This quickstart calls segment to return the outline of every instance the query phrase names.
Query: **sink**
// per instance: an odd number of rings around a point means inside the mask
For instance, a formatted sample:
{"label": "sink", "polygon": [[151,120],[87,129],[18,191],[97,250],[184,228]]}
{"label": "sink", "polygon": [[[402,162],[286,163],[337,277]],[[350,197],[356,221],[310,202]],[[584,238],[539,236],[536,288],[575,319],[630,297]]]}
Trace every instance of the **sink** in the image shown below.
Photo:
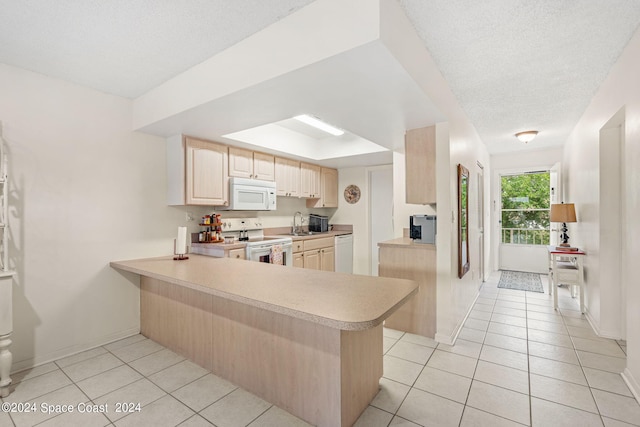
{"label": "sink", "polygon": [[290,235],[295,236],[305,236],[314,235],[315,233],[316,232],[308,231],[301,231],[303,232],[294,233],[290,233]]}

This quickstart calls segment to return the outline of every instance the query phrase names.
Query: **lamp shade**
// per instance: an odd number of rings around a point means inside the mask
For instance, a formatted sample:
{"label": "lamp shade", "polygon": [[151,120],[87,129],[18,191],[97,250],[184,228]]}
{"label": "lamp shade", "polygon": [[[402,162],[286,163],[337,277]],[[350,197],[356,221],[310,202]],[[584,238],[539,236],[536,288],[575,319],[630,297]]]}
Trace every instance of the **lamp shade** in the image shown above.
{"label": "lamp shade", "polygon": [[564,204],[552,204],[550,212],[550,222],[560,222],[564,223],[571,222],[577,222],[574,203],[570,203]]}

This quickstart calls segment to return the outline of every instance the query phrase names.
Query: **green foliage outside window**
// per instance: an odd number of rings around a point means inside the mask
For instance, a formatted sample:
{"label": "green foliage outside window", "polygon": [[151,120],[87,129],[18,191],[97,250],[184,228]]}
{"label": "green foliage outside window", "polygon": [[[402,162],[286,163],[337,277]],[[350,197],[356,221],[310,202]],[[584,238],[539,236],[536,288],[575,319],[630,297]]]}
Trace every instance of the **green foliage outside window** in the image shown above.
{"label": "green foliage outside window", "polygon": [[530,173],[518,175],[501,176],[502,200],[502,243],[527,244],[536,244],[549,245],[550,175],[547,171],[542,173]]}

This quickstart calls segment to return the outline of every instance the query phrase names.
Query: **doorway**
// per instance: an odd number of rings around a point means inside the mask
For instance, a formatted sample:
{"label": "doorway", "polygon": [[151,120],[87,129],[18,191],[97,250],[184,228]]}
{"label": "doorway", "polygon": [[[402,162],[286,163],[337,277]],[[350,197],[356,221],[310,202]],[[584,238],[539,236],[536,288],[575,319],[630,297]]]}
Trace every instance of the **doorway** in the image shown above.
{"label": "doorway", "polygon": [[550,170],[532,170],[519,172],[499,174],[500,211],[498,221],[499,239],[498,237],[499,269],[546,274],[548,269],[547,254],[547,246],[550,240],[550,229],[549,214],[551,197]]}
{"label": "doorway", "polygon": [[478,243],[479,253],[479,277],[483,283],[485,280],[485,253],[484,249],[485,247],[484,224],[485,216],[484,193],[484,166],[479,162],[477,162],[478,167],[477,178],[477,190],[478,192],[477,196],[478,204],[477,202],[478,210],[478,233],[479,239]]}
{"label": "doorway", "polygon": [[394,235],[393,230],[393,168],[387,168],[369,170],[370,216],[370,258],[371,262],[370,269],[371,276],[378,276],[378,264],[379,260],[378,243],[382,241],[393,239]]}
{"label": "doorway", "polygon": [[599,307],[600,313],[590,313],[589,316],[596,316],[597,331],[604,336],[618,338],[626,338],[626,295],[629,278],[628,271],[624,267],[627,254],[627,239],[632,238],[624,233],[627,220],[626,201],[624,195],[626,191],[625,166],[624,157],[625,131],[624,108],[615,115],[599,131],[599,233],[599,279],[588,279],[587,296],[588,306]]}

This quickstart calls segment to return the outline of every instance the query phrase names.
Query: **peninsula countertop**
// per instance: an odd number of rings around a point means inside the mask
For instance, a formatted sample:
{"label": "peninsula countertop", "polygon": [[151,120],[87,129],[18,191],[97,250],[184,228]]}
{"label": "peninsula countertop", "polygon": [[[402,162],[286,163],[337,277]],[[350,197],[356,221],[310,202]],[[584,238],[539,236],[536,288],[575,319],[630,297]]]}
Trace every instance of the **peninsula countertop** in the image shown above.
{"label": "peninsula countertop", "polygon": [[431,244],[420,243],[415,241],[408,237],[401,237],[385,241],[378,242],[378,247],[403,247],[416,249],[420,249],[435,250],[437,245]]}
{"label": "peninsula countertop", "polygon": [[188,260],[176,261],[169,257],[110,262],[111,267],[153,278],[273,312],[343,330],[363,330],[375,327],[401,306],[419,290],[417,284],[410,280],[346,274],[304,269],[226,258],[218,258],[190,254]]}

